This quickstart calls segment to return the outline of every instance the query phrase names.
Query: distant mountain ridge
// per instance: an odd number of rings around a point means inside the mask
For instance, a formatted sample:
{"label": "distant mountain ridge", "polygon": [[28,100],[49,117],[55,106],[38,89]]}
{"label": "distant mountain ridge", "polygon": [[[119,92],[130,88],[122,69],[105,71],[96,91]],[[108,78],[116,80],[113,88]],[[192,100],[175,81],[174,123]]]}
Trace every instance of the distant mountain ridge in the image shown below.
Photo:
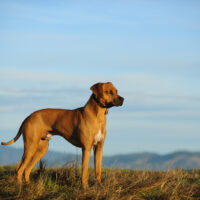
{"label": "distant mountain ridge", "polygon": [[106,157],[105,156],[103,164],[108,167],[113,167],[130,169],[155,170],[165,170],[178,168],[187,169],[200,169],[200,152],[199,152],[178,151],[173,153],[162,155],[157,154],[153,153],[139,153],[123,155],[118,155]]}
{"label": "distant mountain ridge", "polygon": [[[149,170],[165,170],[177,168],[188,169],[200,169],[200,152],[177,151],[179,152],[170,153],[170,154],[161,155],[154,153],[136,153],[120,155],[108,156],[103,156],[103,164],[102,162],[103,167],[114,168],[134,169]],[[56,167],[60,166],[64,166],[71,162],[77,160],[80,164],[81,160],[81,156],[73,154],[61,153],[52,151],[48,151],[43,160],[46,160],[47,166]],[[23,149],[18,149],[11,147],[4,146],[0,146],[0,165],[10,165],[15,164],[20,161],[21,157],[23,153]],[[90,163],[93,167],[93,158],[91,155]]]}

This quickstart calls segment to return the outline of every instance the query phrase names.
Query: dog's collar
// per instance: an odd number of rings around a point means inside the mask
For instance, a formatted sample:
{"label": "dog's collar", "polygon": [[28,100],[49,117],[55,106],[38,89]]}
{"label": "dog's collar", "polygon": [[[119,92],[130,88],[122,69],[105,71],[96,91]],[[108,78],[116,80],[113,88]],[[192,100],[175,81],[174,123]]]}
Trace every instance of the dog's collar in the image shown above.
{"label": "dog's collar", "polygon": [[108,108],[108,107],[104,105],[98,100],[94,94],[92,94],[92,97],[98,105],[102,108]]}

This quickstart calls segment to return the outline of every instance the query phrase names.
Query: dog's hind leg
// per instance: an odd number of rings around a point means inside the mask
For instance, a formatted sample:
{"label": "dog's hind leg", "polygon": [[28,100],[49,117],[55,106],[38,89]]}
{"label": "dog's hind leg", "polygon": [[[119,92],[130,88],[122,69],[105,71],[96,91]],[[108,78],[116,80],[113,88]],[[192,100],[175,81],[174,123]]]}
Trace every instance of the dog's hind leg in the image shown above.
{"label": "dog's hind leg", "polygon": [[24,156],[24,158],[21,163],[21,165],[18,169],[17,174],[18,183],[21,184],[22,182],[22,176],[25,169],[28,164],[32,158],[35,153],[35,152],[37,148],[38,144],[32,144],[34,143],[30,144],[27,148],[27,146],[25,146],[23,158]]}
{"label": "dog's hind leg", "polygon": [[48,149],[48,144],[49,144],[48,140],[40,140],[40,142],[37,148],[37,150],[30,161],[25,169],[25,180],[28,184],[30,181],[30,173],[32,169],[40,160],[46,153]]}
{"label": "dog's hind leg", "polygon": [[22,182],[22,176],[24,172],[24,171],[28,164],[31,160],[33,156],[37,150],[40,140],[39,135],[40,137],[40,131],[37,131],[36,127],[33,127],[32,124],[27,124],[29,125],[26,125],[23,135],[24,143],[24,152],[21,163],[20,164],[18,168],[17,175],[18,183],[21,184]]}
{"label": "dog's hind leg", "polygon": [[19,162],[16,168],[16,172],[18,172],[19,168],[20,168],[22,163],[24,159],[24,153],[20,162]]}

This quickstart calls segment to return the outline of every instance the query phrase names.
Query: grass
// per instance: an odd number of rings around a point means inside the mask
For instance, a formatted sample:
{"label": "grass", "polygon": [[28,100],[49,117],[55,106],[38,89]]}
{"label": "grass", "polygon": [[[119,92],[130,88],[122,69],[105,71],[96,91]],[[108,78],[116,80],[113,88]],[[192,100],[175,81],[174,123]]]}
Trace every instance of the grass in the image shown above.
{"label": "grass", "polygon": [[200,200],[200,170],[193,170],[187,171],[179,169],[175,170],[170,170],[166,172],[156,171],[127,170],[113,169],[102,169],[102,185],[95,185],[95,177],[94,170],[90,168],[89,188],[85,190],[82,189],[81,184],[81,173],[80,169],[73,166],[64,168],[43,168],[42,170],[34,169],[31,175],[31,184],[28,185],[24,184],[21,188],[17,185],[16,181],[15,166],[2,166],[0,169],[0,199],[11,200],[11,199],[26,200],[31,200],[35,199],[40,200],[50,199],[63,200],[130,200]]}

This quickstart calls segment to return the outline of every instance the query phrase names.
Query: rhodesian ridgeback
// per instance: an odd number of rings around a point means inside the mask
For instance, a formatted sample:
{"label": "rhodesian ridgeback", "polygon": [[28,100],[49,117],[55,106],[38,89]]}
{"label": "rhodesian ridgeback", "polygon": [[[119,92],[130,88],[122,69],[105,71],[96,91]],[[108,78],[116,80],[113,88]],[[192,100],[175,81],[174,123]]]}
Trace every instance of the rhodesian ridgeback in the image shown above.
{"label": "rhodesian ridgeback", "polygon": [[29,183],[30,181],[30,173],[35,164],[46,154],[48,148],[49,140],[54,135],[59,135],[63,137],[72,144],[78,147],[82,148],[82,184],[85,189],[88,185],[88,168],[90,153],[93,146],[94,152],[94,159],[96,180],[99,184],[101,180],[101,169],[103,150],[103,146],[106,135],[106,116],[108,109],[114,106],[122,106],[124,98],[118,95],[117,90],[112,83],[109,82],[105,83],[98,83],[89,88],[92,90],[92,94],[85,106],[73,110],[57,109],[47,109],[39,110],[33,113],[24,120],[15,138],[6,143],[2,142],[1,145],[9,145],[15,142],[23,132],[24,148],[24,153],[20,162],[16,169],[18,182],[22,184],[22,176],[25,172],[25,181]]}

